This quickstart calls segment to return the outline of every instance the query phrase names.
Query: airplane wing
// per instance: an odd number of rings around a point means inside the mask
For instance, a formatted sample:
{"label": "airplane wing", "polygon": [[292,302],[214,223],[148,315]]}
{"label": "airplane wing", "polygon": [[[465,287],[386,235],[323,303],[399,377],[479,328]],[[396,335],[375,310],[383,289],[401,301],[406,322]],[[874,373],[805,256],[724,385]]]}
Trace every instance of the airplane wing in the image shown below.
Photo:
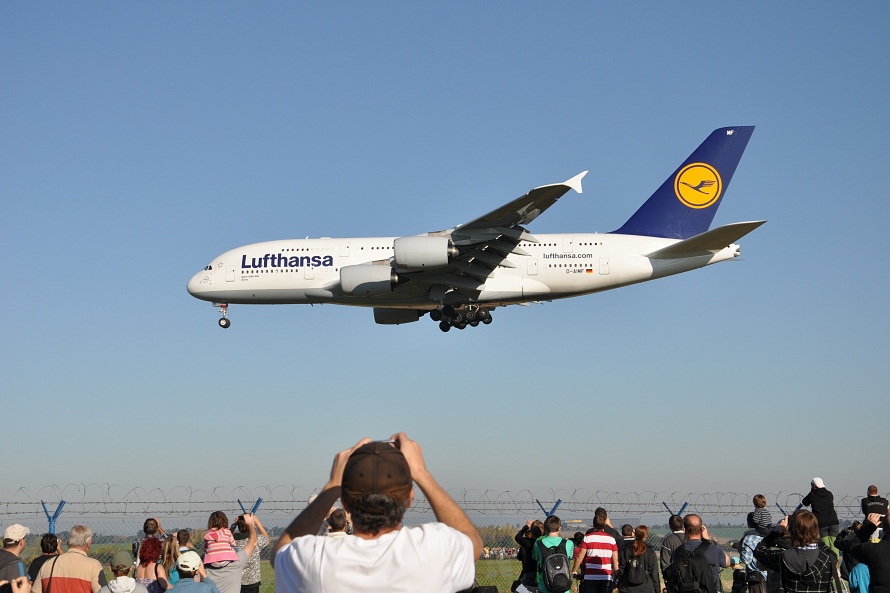
{"label": "airplane wing", "polygon": [[562,183],[544,186],[533,189],[526,194],[468,223],[458,226],[452,233],[453,238],[455,234],[464,235],[470,235],[480,231],[486,234],[491,230],[501,227],[513,228],[530,223],[552,205],[570,189],[574,189],[578,194],[582,193],[581,181],[588,171],[584,171],[578,175]]}
{"label": "airplane wing", "polygon": [[409,274],[412,280],[423,284],[448,286],[469,295],[480,290],[491,273],[498,267],[517,267],[506,258],[510,253],[529,255],[517,245],[522,241],[539,242],[521,226],[531,222],[571,189],[582,194],[581,182],[587,170],[564,182],[535,188],[524,195],[480,217],[452,229],[430,234],[449,237],[460,252],[447,268]]}
{"label": "airplane wing", "polygon": [[765,221],[757,221],[733,223],[712,229],[690,238],[673,244],[646,255],[646,257],[654,259],[673,259],[710,254],[725,248],[765,223]]}

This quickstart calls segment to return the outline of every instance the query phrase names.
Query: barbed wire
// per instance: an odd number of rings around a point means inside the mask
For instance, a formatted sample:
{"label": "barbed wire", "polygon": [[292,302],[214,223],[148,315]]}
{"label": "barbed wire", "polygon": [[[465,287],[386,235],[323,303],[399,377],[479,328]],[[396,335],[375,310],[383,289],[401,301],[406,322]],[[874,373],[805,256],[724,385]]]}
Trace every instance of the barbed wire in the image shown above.
{"label": "barbed wire", "polygon": [[[307,506],[310,496],[318,490],[299,486],[258,486],[216,487],[204,489],[179,486],[168,489],[129,487],[113,484],[82,483],[63,486],[51,485],[35,490],[22,487],[10,493],[0,490],[0,515],[44,517],[42,501],[52,506],[62,500],[66,501],[65,514],[87,517],[98,516],[186,516],[220,509],[238,508],[238,499],[248,508],[258,499],[263,498],[262,513],[266,515],[294,514]],[[579,489],[544,489],[513,491],[453,489],[447,492],[470,515],[537,515],[540,511],[539,503],[549,508],[557,501],[561,501],[559,509],[563,514],[592,514],[600,505],[616,516],[666,515],[668,511],[677,512],[687,503],[687,511],[714,517],[740,517],[752,510],[752,494],[731,492],[697,493],[677,491],[610,492]],[[804,495],[796,492],[764,493],[770,503],[790,512],[797,508]],[[844,496],[835,499],[836,510],[843,519],[861,516],[860,497]],[[411,510],[416,513],[432,512],[419,490]]]}

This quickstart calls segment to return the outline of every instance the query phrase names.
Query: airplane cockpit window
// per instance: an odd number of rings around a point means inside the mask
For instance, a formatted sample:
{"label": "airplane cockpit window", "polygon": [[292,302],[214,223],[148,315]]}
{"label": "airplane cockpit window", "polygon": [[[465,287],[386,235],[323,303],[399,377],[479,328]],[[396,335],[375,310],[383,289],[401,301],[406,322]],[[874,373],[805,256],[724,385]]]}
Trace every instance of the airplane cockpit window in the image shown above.
{"label": "airplane cockpit window", "polygon": [[212,265],[209,265],[204,268],[205,271],[211,271],[212,269]]}

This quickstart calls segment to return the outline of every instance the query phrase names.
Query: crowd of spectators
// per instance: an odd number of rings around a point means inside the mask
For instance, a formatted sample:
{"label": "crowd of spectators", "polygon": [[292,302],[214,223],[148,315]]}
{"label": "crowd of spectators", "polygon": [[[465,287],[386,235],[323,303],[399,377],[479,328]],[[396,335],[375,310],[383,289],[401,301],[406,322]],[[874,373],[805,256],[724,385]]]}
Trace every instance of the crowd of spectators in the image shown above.
{"label": "crowd of spectators", "polygon": [[[890,528],[887,500],[871,485],[861,503],[863,518],[842,531],[832,495],[821,478],[814,478],[798,509],[774,523],[764,495],[755,495],[746,530],[732,546],[731,553],[713,538],[699,515],[670,516],[667,534],[656,547],[648,543],[650,531],[647,525],[624,524],[617,531],[604,508],[596,509],[591,529],[564,538],[561,521],[556,515],[526,522],[515,536],[516,547],[486,547],[465,514],[428,473],[418,445],[400,432],[389,441],[363,441],[336,456],[330,479],[320,493],[276,541],[271,559],[276,571],[276,587],[284,593],[320,592],[405,591],[461,592],[485,590],[474,583],[474,560],[481,558],[517,558],[521,570],[511,589],[517,593],[568,593],[572,577],[582,593],[723,593],[722,570],[732,568],[732,593],[827,593],[848,590],[852,593],[890,593],[890,540],[881,537]],[[203,558],[196,552],[187,529],[168,535],[154,517],[143,524],[144,537],[130,551],[117,551],[109,561],[110,581],[99,561],[89,556],[94,533],[87,525],[73,526],[65,544],[52,533],[40,537],[40,553],[27,565],[21,557],[31,530],[19,524],[6,526],[0,558],[0,593],[165,593],[260,593],[260,550],[273,543],[261,521],[252,514],[239,515],[231,526],[224,512],[216,510],[208,519]],[[403,528],[402,519],[413,498],[415,483],[424,493],[439,522]]]}

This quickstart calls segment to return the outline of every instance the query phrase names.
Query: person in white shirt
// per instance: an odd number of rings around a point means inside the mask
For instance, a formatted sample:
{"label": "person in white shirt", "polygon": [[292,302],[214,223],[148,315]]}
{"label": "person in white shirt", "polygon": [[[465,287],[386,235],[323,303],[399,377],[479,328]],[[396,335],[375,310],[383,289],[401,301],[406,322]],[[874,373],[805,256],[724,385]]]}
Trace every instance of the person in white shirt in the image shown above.
{"label": "person in white shirt", "polygon": [[[271,560],[274,566],[276,590],[282,593],[357,593],[385,591],[392,593],[451,593],[472,587],[475,576],[475,561],[482,553],[482,540],[467,516],[427,471],[420,446],[400,432],[390,440],[373,442],[365,438],[335,457],[329,480],[316,499],[294,519],[275,544]],[[316,535],[328,511],[339,497],[352,519],[354,537],[328,537]],[[403,518],[414,497],[414,482],[421,489],[438,522],[402,527]]]}

